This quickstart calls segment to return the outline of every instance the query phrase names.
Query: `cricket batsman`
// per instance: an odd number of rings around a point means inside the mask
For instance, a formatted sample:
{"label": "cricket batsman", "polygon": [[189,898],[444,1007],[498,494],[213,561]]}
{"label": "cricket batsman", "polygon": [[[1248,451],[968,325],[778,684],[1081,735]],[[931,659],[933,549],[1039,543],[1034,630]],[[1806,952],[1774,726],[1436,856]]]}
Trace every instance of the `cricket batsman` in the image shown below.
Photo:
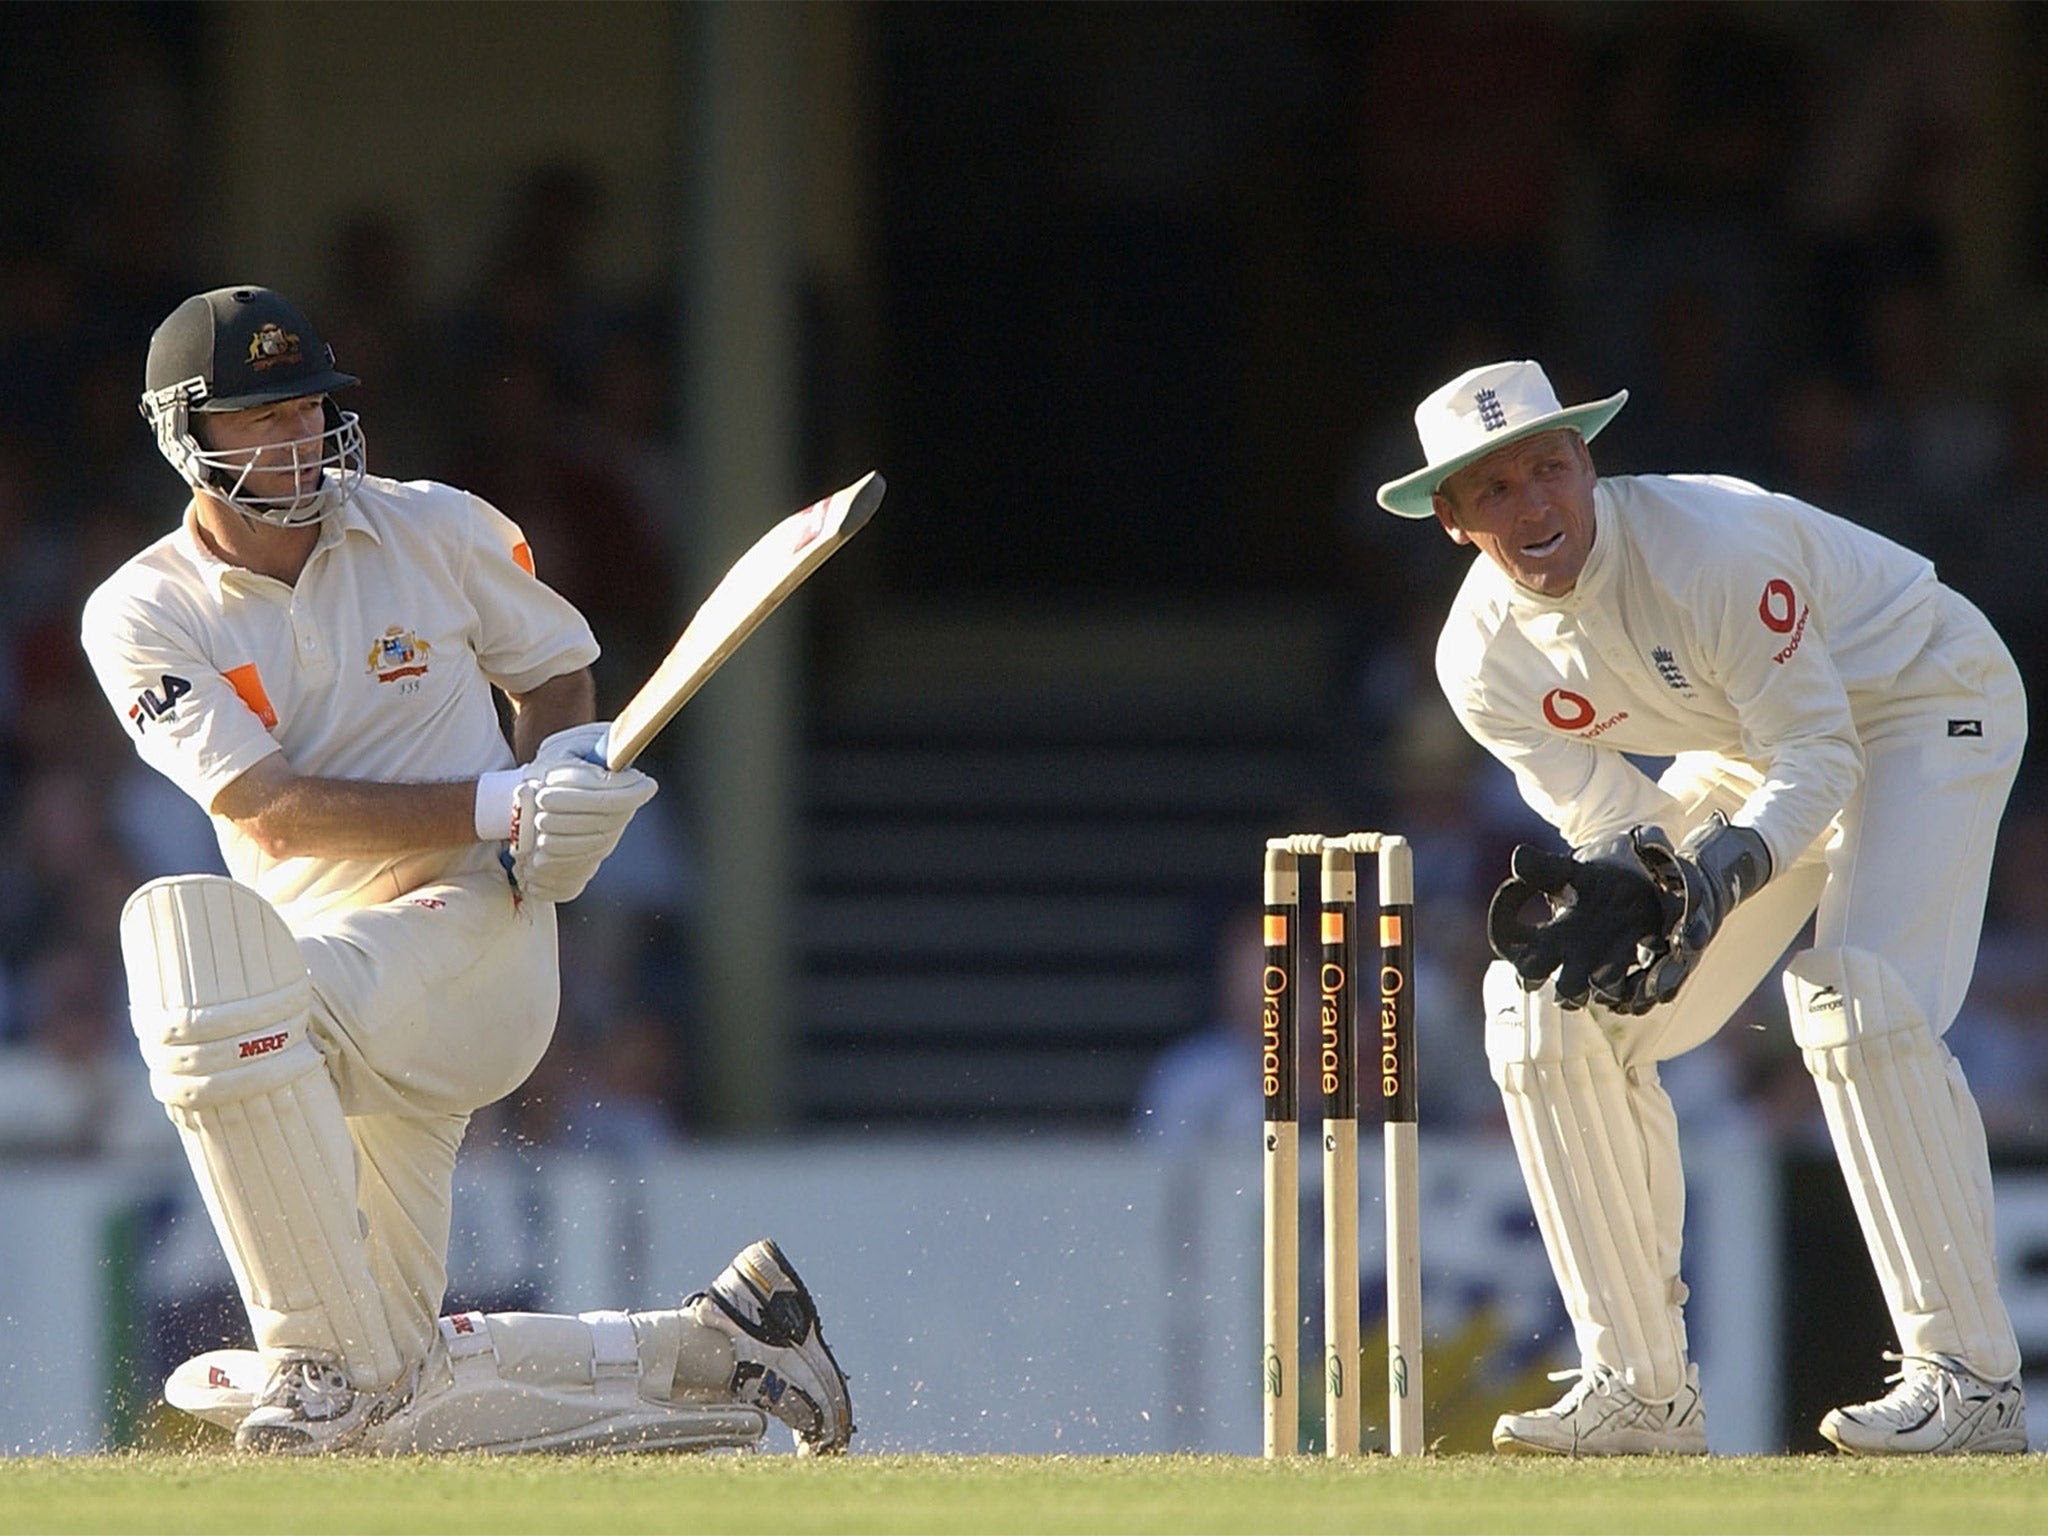
{"label": "cricket batsman", "polygon": [[[198,294],[176,307],[150,338],[141,411],[191,496],[177,527],[126,561],[85,603],[81,639],[98,680],[142,757],[208,811],[231,875],[155,879],[131,895],[120,919],[133,1029],[236,1279],[257,1349],[205,1355],[171,1378],[171,1401],[236,1428],[237,1445],[257,1451],[632,1449],[753,1444],[775,1416],[807,1452],[842,1451],[853,1430],[847,1384],[822,1336],[813,1297],[773,1242],[753,1243],[705,1289],[666,1311],[443,1316],[453,1166],[470,1114],[523,1083],[550,1043],[559,995],[555,905],[576,898],[657,786],[644,772],[604,768],[590,667],[599,651],[585,618],[541,580],[515,523],[465,490],[368,475],[361,424],[332,397],[353,384],[303,313],[274,291],[246,284]],[[509,745],[496,708],[509,701]]]}
{"label": "cricket batsman", "polygon": [[[1782,972],[1792,1032],[1811,1076],[1900,1344],[1890,1392],[1828,1412],[1820,1431],[1842,1451],[1869,1456],[2026,1450],[2020,1354],[1994,1266],[1992,1187],[1984,1128],[1965,1076],[1943,1041],[1972,977],[1997,830],[2026,740],[2026,702],[2016,665],[1987,620],[1914,552],[1798,499],[1717,475],[1597,476],[1588,445],[1628,395],[1565,408],[1534,361],[1475,367],[1430,394],[1414,413],[1426,467],[1379,488],[1389,512],[1435,522],[1476,555],[1438,641],[1439,684],[1470,735],[1512,771],[1524,798],[1560,832],[1569,853],[1522,845],[1488,915],[1496,961],[1485,978],[1486,1048],[1537,1220],[1582,1355],[1576,1381],[1554,1406],[1500,1417],[1492,1439],[1501,1452],[1588,1455],[1706,1452],[1708,1444],[1697,1371],[1688,1354],[1680,1255],[1685,1200],[1676,1123],[1657,1067],[1714,1036],[1813,918],[1815,935]],[[1671,760],[1654,780],[1629,755]]]}

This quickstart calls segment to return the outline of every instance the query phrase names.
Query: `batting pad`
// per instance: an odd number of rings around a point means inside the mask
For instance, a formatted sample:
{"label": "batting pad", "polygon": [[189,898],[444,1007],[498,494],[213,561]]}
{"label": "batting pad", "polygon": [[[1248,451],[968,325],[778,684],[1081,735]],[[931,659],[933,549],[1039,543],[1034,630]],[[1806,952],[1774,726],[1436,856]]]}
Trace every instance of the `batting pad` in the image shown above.
{"label": "batting pad", "polygon": [[1589,1011],[1560,1009],[1547,990],[1525,994],[1512,966],[1497,962],[1486,975],[1487,1050],[1541,1234],[1584,1361],[1608,1367],[1645,1401],[1669,1401],[1685,1388],[1687,1353],[1678,1265],[1685,1199],[1674,1116],[1652,1064],[1624,1069]]}
{"label": "batting pad", "polygon": [[196,1418],[234,1431],[257,1406],[268,1380],[268,1365],[259,1351],[241,1349],[217,1349],[183,1361],[164,1382],[164,1402]]}
{"label": "batting pad", "polygon": [[413,1402],[373,1432],[373,1448],[387,1452],[487,1452],[695,1450],[754,1446],[767,1431],[762,1412],[734,1401],[674,1401],[668,1395],[677,1356],[678,1328],[699,1328],[676,1313],[590,1312],[579,1316],[466,1312],[440,1319],[440,1335]]}
{"label": "batting pad", "polygon": [[1793,1033],[1818,1090],[1830,1134],[1905,1355],[1951,1354],[1987,1380],[2005,1380],[2019,1370],[2018,1342],[1997,1285],[1989,1160],[1981,1117],[1960,1068],[1933,1030],[1898,972],[1878,954],[1846,947],[1808,950],[1786,967],[1785,982]]}
{"label": "batting pad", "polygon": [[280,916],[255,892],[219,876],[180,876],[151,882],[130,895],[120,921],[132,1021],[156,1094],[177,1130],[247,1309],[257,1345],[267,1354],[315,1354],[341,1362],[358,1388],[383,1387],[399,1377],[403,1363],[367,1264],[357,1203],[354,1152],[336,1090],[307,1031],[314,995],[295,942]]}

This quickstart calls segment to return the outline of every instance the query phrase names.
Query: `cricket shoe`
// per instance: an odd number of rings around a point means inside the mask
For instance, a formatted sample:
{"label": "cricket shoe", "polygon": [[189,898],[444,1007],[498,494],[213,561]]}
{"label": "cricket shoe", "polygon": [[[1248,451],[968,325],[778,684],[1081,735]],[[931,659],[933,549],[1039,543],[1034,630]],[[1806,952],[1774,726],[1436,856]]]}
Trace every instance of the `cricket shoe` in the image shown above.
{"label": "cricket shoe", "polygon": [[375,1391],[355,1390],[342,1370],[329,1361],[310,1357],[289,1357],[274,1364],[258,1401],[236,1431],[235,1442],[239,1449],[269,1453],[303,1455],[340,1452],[354,1449],[371,1429],[411,1400],[415,1377],[412,1372],[391,1387]]}
{"label": "cricket shoe", "polygon": [[1901,1370],[1887,1378],[1893,1389],[1883,1398],[1829,1410],[1820,1423],[1821,1433],[1840,1450],[1857,1455],[2023,1453],[2028,1450],[2023,1386],[2017,1377],[2003,1382],[1985,1380],[1948,1355],[1904,1356],[1887,1352],[1885,1358],[1901,1362]]}
{"label": "cricket shoe", "polygon": [[848,1382],[824,1340],[814,1300],[777,1244],[765,1239],[753,1243],[732,1260],[707,1289],[685,1300],[684,1312],[734,1338],[737,1361],[731,1388],[740,1401],[762,1409],[794,1430],[799,1455],[835,1454],[845,1450],[853,1433]]}
{"label": "cricket shoe", "polygon": [[1696,1366],[1688,1364],[1683,1388],[1670,1402],[1648,1402],[1636,1396],[1614,1372],[1599,1366],[1551,1374],[1551,1380],[1578,1379],[1554,1406],[1526,1413],[1501,1415],[1493,1429],[1492,1444],[1502,1454],[1581,1456],[1672,1455],[1706,1455],[1708,1447]]}

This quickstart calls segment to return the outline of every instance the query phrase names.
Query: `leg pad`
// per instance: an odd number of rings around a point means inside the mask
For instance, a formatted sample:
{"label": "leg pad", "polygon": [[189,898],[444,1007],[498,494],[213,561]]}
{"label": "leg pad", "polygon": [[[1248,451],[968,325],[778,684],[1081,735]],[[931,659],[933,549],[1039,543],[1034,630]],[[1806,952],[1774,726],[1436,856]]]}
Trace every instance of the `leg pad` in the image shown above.
{"label": "leg pad", "polygon": [[502,1454],[542,1451],[633,1451],[741,1448],[757,1445],[767,1430],[764,1414],[735,1401],[675,1401],[666,1396],[674,1373],[675,1342],[663,1338],[663,1323],[675,1313],[589,1313],[580,1317],[534,1314],[485,1314],[470,1312],[441,1319],[441,1336],[413,1403],[372,1432],[372,1448],[388,1453],[468,1450]]}
{"label": "leg pad", "polygon": [[1949,1355],[1990,1381],[2004,1381],[2019,1369],[2018,1343],[1998,1289],[1992,1228],[1989,1158],[1980,1116],[1963,1074],[1895,969],[1880,955],[1850,947],[1803,952],[1786,968],[1785,984],[1794,1036],[1817,1089],[1834,1146],[1903,1350],[1909,1356]]}
{"label": "leg pad", "polygon": [[1540,1230],[1584,1359],[1618,1376],[1638,1399],[1667,1402],[1685,1389],[1687,1360],[1677,1240],[1683,1217],[1683,1185],[1671,1108],[1651,1065],[1624,1069],[1591,1013],[1560,1009],[1546,992],[1524,993],[1510,966],[1495,965],[1486,976],[1487,1049]]}
{"label": "leg pad", "polygon": [[220,877],[174,877],[142,886],[124,906],[120,927],[133,1023],[156,1093],[181,1136],[192,1170],[247,1307],[256,1341],[268,1355],[317,1355],[341,1363],[359,1390],[388,1386],[405,1368],[365,1258],[352,1143],[333,1083],[309,1034],[312,993],[308,974],[282,918],[255,892]]}

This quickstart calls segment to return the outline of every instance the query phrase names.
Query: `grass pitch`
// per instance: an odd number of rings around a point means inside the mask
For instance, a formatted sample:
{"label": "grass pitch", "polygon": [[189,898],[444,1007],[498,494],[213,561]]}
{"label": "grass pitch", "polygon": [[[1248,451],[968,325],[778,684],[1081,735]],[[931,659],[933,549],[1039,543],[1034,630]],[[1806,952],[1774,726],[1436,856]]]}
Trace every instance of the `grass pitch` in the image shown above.
{"label": "grass pitch", "polygon": [[853,1456],[821,1463],[777,1455],[464,1458],[282,1462],[219,1452],[0,1460],[0,1530],[22,1533],[234,1532],[489,1533],[771,1532],[1002,1533],[1389,1532],[1847,1533],[1966,1531],[1975,1536],[2048,1530],[2048,1464],[2033,1456],[1883,1463],[1812,1457],[1567,1462],[1458,1455],[1399,1461],[1378,1457],[1343,1464],[1216,1457]]}

